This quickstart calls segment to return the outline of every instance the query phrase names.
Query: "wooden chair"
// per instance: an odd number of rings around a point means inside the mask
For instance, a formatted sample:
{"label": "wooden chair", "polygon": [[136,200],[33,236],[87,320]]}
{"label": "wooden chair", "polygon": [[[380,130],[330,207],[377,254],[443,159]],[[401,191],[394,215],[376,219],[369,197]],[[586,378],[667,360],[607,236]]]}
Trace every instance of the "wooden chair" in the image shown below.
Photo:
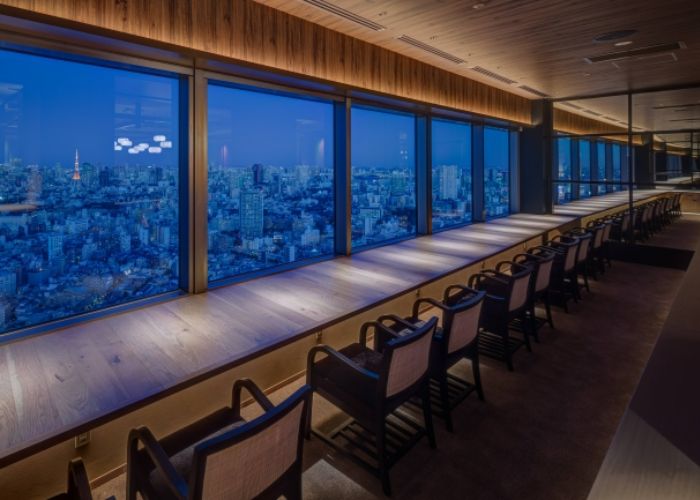
{"label": "wooden chair", "polygon": [[[68,475],[67,488],[66,492],[54,496],[49,500],[91,500],[93,498],[87,473],[83,462],[81,458],[77,458],[70,461],[68,465]],[[106,500],[116,500],[113,495]]]}
{"label": "wooden chair", "polygon": [[[459,285],[454,285],[446,288],[442,302],[431,298],[421,298],[414,303],[411,317],[407,320],[417,325],[421,324],[420,308],[427,304],[441,311],[441,319],[433,337],[430,366],[431,388],[435,400],[432,407],[435,414],[445,419],[448,431],[453,432],[452,410],[475,390],[482,401],[485,399],[480,375],[478,351],[478,339],[480,320],[485,293]],[[449,369],[464,358],[470,359],[474,382],[472,383],[448,373]]]}
{"label": "wooden chair", "polygon": [[591,249],[595,235],[583,228],[576,228],[567,233],[568,236],[578,239],[578,248],[576,258],[576,270],[577,274],[576,279],[576,287],[578,290],[578,276],[580,275],[583,280],[584,286],[588,292],[590,292],[589,279],[590,270],[592,266],[591,257]]}
{"label": "wooden chair", "polygon": [[602,236],[602,243],[600,249],[595,257],[598,268],[601,273],[604,273],[607,268],[611,267],[611,247],[612,231],[614,223],[614,218],[607,217],[600,220],[600,224],[604,225]]}
{"label": "wooden chair", "polygon": [[620,215],[613,219],[613,224],[611,234],[611,239],[619,243],[627,241],[632,217],[632,215],[629,211],[625,211]]}
{"label": "wooden chair", "polygon": [[[315,431],[312,432],[335,449],[347,453],[360,464],[379,476],[385,495],[391,495],[389,469],[423,437],[427,435],[431,448],[436,446],[431,413],[429,383],[429,367],[432,339],[438,320],[434,316],[420,325],[414,325],[397,316],[388,315],[362,325],[359,341],[337,351],[326,345],[315,346],[309,352],[307,362],[307,381],[311,388],[351,417],[351,421],[329,436]],[[424,427],[398,409],[414,397],[421,398]],[[367,334],[370,328],[374,328],[374,349],[367,348]],[[401,325],[403,330],[397,331],[386,326],[388,322]],[[320,354],[326,355],[317,361]],[[340,443],[350,443],[346,447]]]}
{"label": "wooden chair", "polygon": [[[481,354],[504,361],[509,371],[513,371],[512,354],[524,345],[531,352],[531,347],[529,337],[530,333],[526,315],[529,305],[530,282],[534,270],[531,266],[505,261],[498,264],[495,270],[484,270],[470,277],[469,287],[486,292],[481,325],[484,330],[479,337],[479,350]],[[518,319],[521,326],[522,340],[510,335],[511,321]]]}
{"label": "wooden chair", "polygon": [[578,239],[574,237],[562,235],[557,235],[550,241],[548,246],[553,249],[556,253],[552,271],[552,277],[550,287],[553,292],[558,296],[565,311],[568,312],[568,300],[572,297],[576,303],[579,297],[576,263],[577,265]]}
{"label": "wooden chair", "polygon": [[[136,500],[138,493],[147,500],[222,498],[233,499],[277,499],[283,495],[288,499],[301,500],[302,453],[305,429],[312,391],[306,385],[276,407],[251,380],[245,379],[234,382],[232,394],[232,405],[221,409],[158,441],[146,426],[134,429],[129,433],[127,453],[127,500]],[[248,422],[241,418],[241,391],[245,388],[266,413]]]}
{"label": "wooden chair", "polygon": [[[529,295],[528,310],[528,317],[531,326],[530,331],[532,332],[536,342],[539,342],[539,329],[544,323],[548,323],[551,328],[554,328],[553,320],[551,310],[550,287],[554,262],[556,253],[552,248],[542,246],[539,246],[528,249],[527,253],[519,254],[514,257],[514,261],[521,264],[528,264],[534,266],[534,275],[531,281],[531,290]],[[546,318],[537,318],[535,307],[538,301],[541,301],[545,307]]]}
{"label": "wooden chair", "polygon": [[589,222],[586,226],[586,231],[590,232],[593,236],[589,250],[589,270],[593,279],[597,280],[599,271],[602,275],[605,271],[604,258],[604,240],[607,223],[601,219]]}

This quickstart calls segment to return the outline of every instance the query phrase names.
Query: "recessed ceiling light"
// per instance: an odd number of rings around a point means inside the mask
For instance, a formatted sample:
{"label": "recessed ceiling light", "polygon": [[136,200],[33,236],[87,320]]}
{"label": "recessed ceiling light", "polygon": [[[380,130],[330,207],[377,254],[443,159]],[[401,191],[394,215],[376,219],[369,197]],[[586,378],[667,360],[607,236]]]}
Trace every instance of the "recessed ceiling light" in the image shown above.
{"label": "recessed ceiling light", "polygon": [[585,72],[582,75],[585,77],[590,77],[591,75],[591,73]]}
{"label": "recessed ceiling light", "polygon": [[484,8],[487,4],[487,2],[478,2],[472,5],[472,7],[473,9],[478,10]]}
{"label": "recessed ceiling light", "polygon": [[617,47],[630,45],[634,42],[633,41],[627,40],[625,41],[616,42],[614,45],[615,46],[617,46]]}

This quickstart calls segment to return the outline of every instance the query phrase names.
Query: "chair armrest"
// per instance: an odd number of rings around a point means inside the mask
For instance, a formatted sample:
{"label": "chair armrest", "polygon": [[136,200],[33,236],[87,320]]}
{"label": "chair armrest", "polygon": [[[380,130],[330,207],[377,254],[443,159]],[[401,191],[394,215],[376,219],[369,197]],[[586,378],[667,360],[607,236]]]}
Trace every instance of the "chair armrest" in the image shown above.
{"label": "chair armrest", "polygon": [[[386,321],[392,321],[395,323],[397,323],[405,328],[410,328],[408,329],[414,330],[419,327],[414,324],[394,314],[387,314],[379,317],[377,321],[382,324]],[[389,330],[393,335],[394,337],[398,337],[397,332],[390,329]]]}
{"label": "chair armrest", "polygon": [[274,405],[265,395],[252,380],[245,378],[237,380],[234,384],[232,392],[232,407],[237,417],[240,417],[241,403],[241,393],[244,387],[247,391],[265,412],[272,410]]}
{"label": "chair armrest", "polygon": [[479,294],[481,292],[473,287],[456,284],[455,285],[451,285],[446,288],[443,295],[443,301],[447,301],[453,297],[452,292],[458,289],[460,292],[467,293]]}
{"label": "chair armrest", "polygon": [[81,458],[75,458],[68,463],[68,482],[67,493],[70,498],[91,499],[92,495],[88,477],[84,464]]}
{"label": "chair armrest", "polygon": [[357,364],[349,358],[327,345],[317,345],[310,350],[307,356],[307,372],[312,374],[315,363],[316,354],[321,353],[326,354],[334,361],[352,370],[357,375],[377,381],[380,378],[378,374],[362,367]]}
{"label": "chair armrest", "polygon": [[432,298],[422,298],[415,301],[413,306],[412,313],[412,319],[417,320],[418,318],[420,305],[425,303],[429,304],[434,307],[436,307],[442,310],[448,310],[448,306],[439,301]]}
{"label": "chair armrest", "polygon": [[375,331],[375,350],[379,343],[378,338],[380,333],[391,336],[391,337],[395,337],[395,332],[390,329],[378,321],[368,321],[363,324],[360,329],[360,334],[359,341],[361,345],[366,346],[367,344],[367,332],[370,327],[373,327]]}
{"label": "chair armrest", "polygon": [[135,453],[138,449],[138,444],[141,443],[145,451],[155,466],[155,467],[163,476],[168,487],[175,497],[181,500],[186,500],[188,495],[188,490],[186,481],[178,474],[164,450],[147,427],[142,426],[131,430],[128,437],[129,451]]}

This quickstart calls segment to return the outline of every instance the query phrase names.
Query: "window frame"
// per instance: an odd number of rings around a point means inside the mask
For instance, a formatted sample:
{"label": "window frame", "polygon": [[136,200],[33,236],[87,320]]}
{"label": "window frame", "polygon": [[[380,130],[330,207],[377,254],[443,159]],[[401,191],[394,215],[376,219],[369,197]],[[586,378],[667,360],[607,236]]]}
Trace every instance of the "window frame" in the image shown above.
{"label": "window frame", "polygon": [[[427,202],[429,206],[429,226],[431,229],[431,234],[434,234],[467,226],[477,222],[475,218],[475,201],[474,192],[475,188],[474,179],[474,155],[472,146],[474,121],[462,121],[452,118],[446,118],[439,115],[431,115],[429,121],[430,134],[429,134],[428,175],[430,178]],[[469,157],[469,174],[471,178],[471,193],[470,220],[456,223],[439,229],[435,229],[433,224],[434,216],[432,204],[432,180],[434,168],[432,150],[434,136],[433,135],[433,124],[436,120],[446,123],[450,123],[465,126],[469,128],[468,133],[469,148],[470,152]]]}
{"label": "window frame", "polygon": [[[409,235],[392,238],[368,245],[354,246],[350,234],[348,243],[351,254],[359,253],[368,250],[420,237],[423,233],[419,230],[421,223],[418,216],[425,215],[426,210],[420,210],[419,201],[425,198],[420,191],[419,180],[421,176],[421,170],[425,168],[425,163],[420,157],[422,152],[418,141],[425,136],[420,129],[419,120],[427,118],[427,115],[407,107],[396,108],[366,100],[353,99],[348,106],[350,113],[349,118],[350,128],[352,128],[352,109],[356,108],[371,111],[395,114],[412,117],[414,121],[414,166],[415,170],[414,181],[415,201],[416,205],[415,210],[416,217],[415,221],[415,232]],[[349,162],[347,166],[350,192],[352,191],[352,133],[349,133],[350,141],[347,145]],[[348,200],[347,224],[350,233],[352,229],[352,195]]]}
{"label": "window frame", "polygon": [[143,57],[100,49],[90,49],[71,44],[64,44],[57,40],[47,39],[7,32],[0,29],[3,38],[0,42],[0,50],[42,57],[48,59],[169,78],[176,80],[178,89],[178,184],[178,285],[176,289],[87,311],[73,313],[63,317],[0,333],[0,343],[8,342],[101,318],[153,304],[164,302],[191,292],[194,269],[193,251],[191,235],[193,222],[191,210],[191,201],[193,197],[192,180],[194,174],[193,147],[193,71],[191,67],[169,62],[156,61]]}
{"label": "window frame", "polygon": [[[200,234],[198,240],[200,259],[198,266],[200,273],[200,291],[210,290],[237,283],[298,268],[332,259],[338,256],[338,240],[343,229],[338,226],[338,213],[344,208],[338,204],[339,175],[344,175],[344,165],[339,161],[336,149],[337,133],[337,105],[345,100],[341,96],[305,89],[298,89],[278,84],[249,79],[232,74],[203,70],[196,70],[198,93],[195,106],[200,111],[198,133],[200,137],[207,137],[207,139],[199,141],[198,161],[198,171],[201,178],[199,183],[200,197],[207,201],[197,217]],[[334,251],[328,254],[294,261],[210,281],[208,274],[208,256],[209,252],[208,237],[208,172],[209,166],[208,151],[208,91],[210,84],[229,88],[277,96],[327,103],[333,106],[334,115],[332,136],[334,141],[333,167],[334,217]]]}

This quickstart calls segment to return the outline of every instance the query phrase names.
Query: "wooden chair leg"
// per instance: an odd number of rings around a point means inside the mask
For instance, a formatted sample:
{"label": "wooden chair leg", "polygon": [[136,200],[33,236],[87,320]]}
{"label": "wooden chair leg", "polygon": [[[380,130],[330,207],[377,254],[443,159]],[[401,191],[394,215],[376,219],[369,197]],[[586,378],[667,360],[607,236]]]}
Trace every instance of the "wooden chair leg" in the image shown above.
{"label": "wooden chair leg", "polygon": [[504,355],[507,367],[510,372],[514,371],[513,367],[512,358],[512,354],[510,350],[509,339],[507,332],[506,334],[502,335],[504,352]]}
{"label": "wooden chair leg", "polygon": [[554,329],[554,327],[551,309],[551,303],[550,298],[549,291],[546,291],[544,296],[543,299],[545,307],[547,321],[552,329]]}
{"label": "wooden chair leg", "polygon": [[[433,420],[431,405],[431,398],[430,393],[429,382],[426,382],[426,387],[423,394],[423,413],[425,426],[429,444],[432,449],[436,449],[436,441]],[[450,424],[451,427],[451,421]]]}
{"label": "wooden chair leg", "polygon": [[537,318],[535,314],[535,302],[533,298],[529,312],[530,318],[530,325],[532,333],[536,343],[539,343],[539,336],[537,326]]}
{"label": "wooden chair leg", "polygon": [[[523,335],[525,344],[528,351],[528,352],[532,352],[532,349],[530,339],[530,332],[525,328],[523,328]],[[524,326],[526,323],[526,315],[524,312],[521,317],[521,321]]]}
{"label": "wooden chair leg", "polygon": [[378,464],[378,470],[383,492],[387,496],[391,496],[391,487],[386,453],[385,436],[386,428],[385,417],[381,417],[378,423],[376,431],[377,458]]}
{"label": "wooden chair leg", "polygon": [[443,408],[443,411],[446,424],[446,427],[449,432],[453,432],[453,424],[451,416],[450,404],[449,397],[449,390],[447,380],[447,373],[441,373],[439,382],[440,390],[440,397]]}
{"label": "wooden chair leg", "polygon": [[472,365],[473,376],[476,389],[478,396],[481,401],[485,401],[485,398],[481,379],[479,359],[478,348],[474,348],[474,352],[471,356],[470,360]]}

